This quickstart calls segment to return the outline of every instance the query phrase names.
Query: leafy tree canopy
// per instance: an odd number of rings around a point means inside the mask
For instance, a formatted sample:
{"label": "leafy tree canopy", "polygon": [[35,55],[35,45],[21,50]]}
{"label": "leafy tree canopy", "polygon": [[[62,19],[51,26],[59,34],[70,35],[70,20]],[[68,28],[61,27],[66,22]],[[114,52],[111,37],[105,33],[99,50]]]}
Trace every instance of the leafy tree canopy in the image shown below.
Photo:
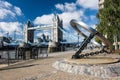
{"label": "leafy tree canopy", "polygon": [[104,5],[103,3],[104,7],[105,8],[100,9],[97,15],[98,19],[99,19],[99,23],[97,25],[97,30],[104,35],[107,35],[107,38],[112,42],[113,42],[113,38],[116,34],[118,36],[120,33],[120,0],[104,0]]}

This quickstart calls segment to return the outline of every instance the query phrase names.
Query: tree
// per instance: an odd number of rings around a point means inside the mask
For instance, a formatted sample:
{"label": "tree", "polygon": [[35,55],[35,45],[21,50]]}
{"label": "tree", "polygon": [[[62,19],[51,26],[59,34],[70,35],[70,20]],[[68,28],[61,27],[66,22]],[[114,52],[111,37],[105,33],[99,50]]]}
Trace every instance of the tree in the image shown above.
{"label": "tree", "polygon": [[[103,35],[107,35],[108,40],[110,40],[113,44],[113,42],[118,40],[118,36],[120,33],[120,0],[104,0],[104,5],[103,3],[104,7],[105,8],[100,9],[97,15],[97,16],[99,19],[99,23],[97,25],[97,30],[103,34]],[[114,40],[115,39],[117,40]]]}

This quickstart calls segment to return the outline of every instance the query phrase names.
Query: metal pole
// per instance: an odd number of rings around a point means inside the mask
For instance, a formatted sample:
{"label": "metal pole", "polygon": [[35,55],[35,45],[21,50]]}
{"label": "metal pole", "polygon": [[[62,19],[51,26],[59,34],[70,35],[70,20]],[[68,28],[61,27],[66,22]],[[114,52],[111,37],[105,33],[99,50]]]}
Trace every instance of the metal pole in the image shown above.
{"label": "metal pole", "polygon": [[7,50],[8,60],[8,67],[10,64],[10,60],[9,62],[10,57],[9,50],[9,46],[7,46]]}
{"label": "metal pole", "polygon": [[16,29],[14,32],[14,40],[16,40]]}
{"label": "metal pole", "polygon": [[79,32],[78,34],[78,44],[79,42]]}
{"label": "metal pole", "polygon": [[[9,50],[9,45],[7,45],[7,49],[8,61],[8,67],[10,64],[10,60],[9,62],[10,57]],[[7,39],[9,36],[9,31],[7,34]]]}

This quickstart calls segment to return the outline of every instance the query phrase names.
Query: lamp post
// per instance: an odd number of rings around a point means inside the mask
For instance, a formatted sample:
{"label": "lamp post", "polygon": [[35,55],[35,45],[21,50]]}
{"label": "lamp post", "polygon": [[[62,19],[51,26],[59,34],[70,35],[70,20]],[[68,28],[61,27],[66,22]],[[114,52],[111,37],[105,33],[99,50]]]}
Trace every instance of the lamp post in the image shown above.
{"label": "lamp post", "polygon": [[78,44],[79,42],[79,32],[78,34]]}
{"label": "lamp post", "polygon": [[9,36],[9,32],[6,33],[8,39]]}
{"label": "lamp post", "polygon": [[14,42],[16,39],[16,29],[14,32]]}
{"label": "lamp post", "polygon": [[[9,49],[9,45],[7,45],[7,49],[8,61],[8,67],[10,63],[9,59],[10,59]],[[7,34],[7,39],[9,36],[9,32],[5,33]]]}

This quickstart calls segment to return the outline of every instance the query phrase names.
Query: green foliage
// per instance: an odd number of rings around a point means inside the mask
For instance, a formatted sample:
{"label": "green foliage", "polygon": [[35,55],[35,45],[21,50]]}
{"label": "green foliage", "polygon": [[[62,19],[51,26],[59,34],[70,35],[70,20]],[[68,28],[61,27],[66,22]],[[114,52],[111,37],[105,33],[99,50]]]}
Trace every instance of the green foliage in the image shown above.
{"label": "green foliage", "polygon": [[104,35],[106,35],[107,33],[108,39],[112,42],[113,42],[113,38],[115,35],[119,35],[120,33],[120,0],[104,0],[104,8],[99,10],[98,15],[97,13],[98,20],[99,18],[99,23],[97,24],[98,26],[97,25],[97,30]]}

